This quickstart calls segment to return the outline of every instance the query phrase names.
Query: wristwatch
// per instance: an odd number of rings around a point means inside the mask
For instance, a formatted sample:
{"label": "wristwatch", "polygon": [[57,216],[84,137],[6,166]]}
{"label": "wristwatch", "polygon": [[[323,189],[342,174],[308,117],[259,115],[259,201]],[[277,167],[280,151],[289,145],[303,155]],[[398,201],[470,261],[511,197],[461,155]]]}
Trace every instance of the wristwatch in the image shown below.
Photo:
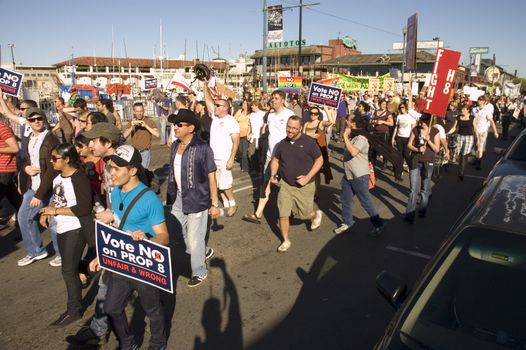
{"label": "wristwatch", "polygon": [[212,202],[212,207],[217,208],[219,208],[219,204],[213,204]]}

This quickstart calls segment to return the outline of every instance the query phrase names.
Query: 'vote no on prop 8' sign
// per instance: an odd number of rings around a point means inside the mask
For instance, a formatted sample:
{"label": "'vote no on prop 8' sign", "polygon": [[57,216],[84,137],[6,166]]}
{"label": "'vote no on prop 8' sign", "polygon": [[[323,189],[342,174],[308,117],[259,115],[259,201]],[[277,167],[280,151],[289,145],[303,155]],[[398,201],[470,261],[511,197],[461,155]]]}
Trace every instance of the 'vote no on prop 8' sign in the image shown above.
{"label": "'vote no on prop 8' sign", "polygon": [[104,269],[153,286],[173,294],[172,270],[170,248],[158,244],[148,240],[133,240],[130,234],[100,222],[96,220],[96,247],[99,264]]}
{"label": "'vote no on prop 8' sign", "polygon": [[342,91],[342,88],[316,83],[313,82],[310,87],[308,102],[313,103],[319,105],[326,106],[334,108],[338,108]]}
{"label": "'vote no on prop 8' sign", "polygon": [[18,96],[19,91],[21,86],[22,86],[23,74],[22,74],[2,68],[0,68],[0,89],[5,93],[14,96]]}

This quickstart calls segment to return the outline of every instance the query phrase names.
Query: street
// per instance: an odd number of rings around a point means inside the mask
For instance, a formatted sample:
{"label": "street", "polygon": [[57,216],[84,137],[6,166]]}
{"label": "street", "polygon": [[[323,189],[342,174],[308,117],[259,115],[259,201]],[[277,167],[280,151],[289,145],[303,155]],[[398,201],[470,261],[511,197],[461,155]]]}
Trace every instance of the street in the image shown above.
{"label": "street", "polygon": [[[253,211],[254,192],[250,176],[237,169],[234,173],[234,191],[240,208],[233,218],[221,217],[211,226],[209,244],[215,250],[207,280],[197,288],[188,288],[186,284],[190,276],[190,264],[180,237],[171,231],[171,242],[176,288],[174,295],[163,294],[169,330],[168,349],[372,349],[395,312],[376,290],[375,275],[386,269],[400,276],[410,287],[475,194],[498,157],[493,151],[493,146],[506,147],[511,141],[496,140],[490,135],[487,155],[481,172],[469,166],[463,183],[456,176],[457,165],[453,165],[435,185],[427,216],[419,219],[412,225],[403,221],[408,185],[408,174],[404,173],[402,183],[394,182],[391,170],[377,171],[377,187],[371,191],[374,202],[387,224],[379,237],[367,236],[372,226],[356,198],[352,208],[357,221],[351,232],[337,236],[332,231],[341,219],[340,191],[342,143],[333,144],[332,168],[335,179],[328,185],[323,185],[317,202],[324,213],[321,227],[313,232],[308,231],[309,224],[292,219],[291,232],[292,247],[285,253],[278,253],[276,249],[280,243],[274,192],[265,212],[265,220],[259,225],[241,221],[242,216]],[[65,310],[66,292],[60,269],[48,266],[51,257],[24,267],[16,267],[16,260],[25,255],[22,242],[15,240],[20,235],[17,229],[9,227],[0,230],[0,314],[3,321],[0,330],[0,349],[81,349],[68,344],[64,339],[89,322],[92,315],[97,287],[96,281],[85,291],[84,302],[87,308],[81,321],[62,329],[52,329],[48,325]],[[132,297],[128,310],[132,327],[142,348],[147,347],[149,337],[148,322],[136,299]],[[152,164],[161,177],[166,175],[169,152],[167,147],[154,146]],[[113,334],[105,349],[115,349],[118,344]],[[48,231],[43,233],[48,249],[52,250]],[[164,199],[166,184],[161,193]]]}

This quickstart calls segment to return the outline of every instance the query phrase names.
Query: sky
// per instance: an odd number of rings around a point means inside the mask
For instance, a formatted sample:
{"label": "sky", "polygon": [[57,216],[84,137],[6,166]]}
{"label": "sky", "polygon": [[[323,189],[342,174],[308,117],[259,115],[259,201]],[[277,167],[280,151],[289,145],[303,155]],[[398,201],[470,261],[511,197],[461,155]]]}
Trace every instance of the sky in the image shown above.
{"label": "sky", "polygon": [[[0,38],[2,65],[12,62],[9,44],[13,44],[15,62],[30,65],[49,65],[67,60],[72,56],[112,56],[112,36],[115,57],[151,58],[160,55],[160,23],[162,22],[164,55],[175,59],[186,52],[188,59],[198,58],[207,60],[217,57],[232,59],[241,54],[252,54],[263,46],[263,0],[203,0],[199,1],[179,0],[164,1],[108,0],[75,1],[71,0],[0,0],[0,12],[2,16],[2,28]],[[526,48],[521,31],[526,11],[526,0],[502,0],[497,3],[487,0],[472,1],[462,0],[402,0],[398,1],[384,0],[303,0],[304,4],[320,3],[303,9],[302,37],[308,44],[328,44],[329,39],[350,36],[357,41],[359,50],[366,54],[391,53],[392,42],[402,40],[402,29],[412,14],[418,13],[418,40],[428,40],[437,37],[444,41],[445,47],[462,53],[461,63],[469,63],[469,47],[489,47],[490,52],[482,58],[491,58],[495,53],[497,63],[510,73],[517,70],[519,76],[526,77]],[[299,32],[299,9],[284,10],[284,40],[297,40]],[[267,0],[267,5],[293,6],[298,4],[300,0]]]}

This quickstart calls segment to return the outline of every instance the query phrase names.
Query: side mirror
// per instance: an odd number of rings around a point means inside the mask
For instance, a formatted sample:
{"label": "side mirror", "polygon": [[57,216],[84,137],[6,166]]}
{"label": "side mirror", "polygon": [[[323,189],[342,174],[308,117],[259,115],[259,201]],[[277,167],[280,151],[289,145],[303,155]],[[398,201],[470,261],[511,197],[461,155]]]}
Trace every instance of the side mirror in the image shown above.
{"label": "side mirror", "polygon": [[405,299],[407,290],[407,285],[397,276],[387,271],[382,271],[376,278],[376,284],[377,288],[380,293],[393,307],[397,309],[402,303]]}
{"label": "side mirror", "polygon": [[506,148],[498,147],[494,147],[494,151],[497,155],[501,156],[505,154]]}

